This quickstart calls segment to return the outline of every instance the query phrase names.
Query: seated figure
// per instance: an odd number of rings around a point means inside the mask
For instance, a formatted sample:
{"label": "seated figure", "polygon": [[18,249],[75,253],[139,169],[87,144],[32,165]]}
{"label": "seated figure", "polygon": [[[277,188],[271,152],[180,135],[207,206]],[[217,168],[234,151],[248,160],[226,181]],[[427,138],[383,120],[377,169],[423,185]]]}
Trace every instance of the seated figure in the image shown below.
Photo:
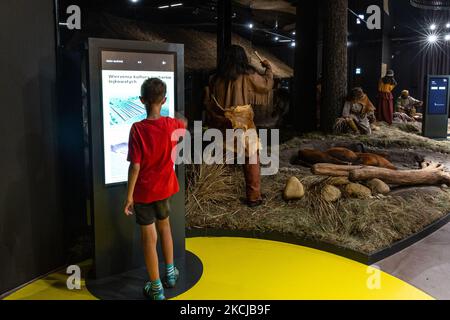
{"label": "seated figure", "polygon": [[396,107],[396,111],[401,113],[405,113],[408,117],[414,118],[418,115],[417,112],[417,107],[419,107],[423,106],[423,102],[416,99],[411,96],[410,95],[408,90],[403,90],[400,97],[398,97]]}
{"label": "seated figure", "polygon": [[352,89],[344,105],[342,117],[336,120],[335,131],[339,133],[372,134],[372,129],[371,125],[376,121],[375,116],[375,108],[372,103],[362,89],[358,87]]}

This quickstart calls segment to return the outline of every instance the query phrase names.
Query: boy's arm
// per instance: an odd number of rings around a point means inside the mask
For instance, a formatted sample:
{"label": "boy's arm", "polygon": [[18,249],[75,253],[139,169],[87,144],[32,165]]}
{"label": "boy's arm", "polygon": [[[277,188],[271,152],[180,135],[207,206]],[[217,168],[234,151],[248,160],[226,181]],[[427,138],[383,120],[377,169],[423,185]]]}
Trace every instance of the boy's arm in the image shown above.
{"label": "boy's arm", "polygon": [[134,203],[133,196],[135,187],[138,177],[140,170],[140,164],[132,163],[130,163],[128,175],[128,184],[127,199],[125,204],[124,213],[128,216],[132,215],[133,213],[132,211]]}

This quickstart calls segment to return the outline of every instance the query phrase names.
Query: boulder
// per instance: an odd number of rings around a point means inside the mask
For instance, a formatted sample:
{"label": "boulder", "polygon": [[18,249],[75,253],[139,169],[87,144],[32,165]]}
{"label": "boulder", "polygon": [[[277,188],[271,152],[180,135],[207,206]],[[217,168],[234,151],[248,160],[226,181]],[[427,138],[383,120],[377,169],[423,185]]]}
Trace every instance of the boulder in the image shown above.
{"label": "boulder", "polygon": [[351,183],[347,185],[346,185],[344,189],[346,196],[353,198],[366,199],[371,198],[372,194],[371,190],[367,187],[363,185],[356,183]]}
{"label": "boulder", "polygon": [[340,190],[336,187],[332,185],[325,185],[325,186],[322,190],[321,195],[322,199],[327,202],[335,202],[341,198],[342,194]]}
{"label": "boulder", "polygon": [[283,197],[286,201],[293,200],[298,200],[304,197],[305,193],[305,190],[303,185],[299,180],[299,179],[295,177],[291,177],[286,184],[285,191],[284,189]]}
{"label": "boulder", "polygon": [[381,180],[379,179],[373,179],[367,182],[367,186],[372,190],[372,194],[377,195],[375,194],[380,194],[385,195],[391,192],[389,185],[388,185]]}
{"label": "boulder", "polygon": [[327,181],[330,185],[337,186],[343,186],[351,183],[348,177],[332,177],[331,179],[330,177],[328,181]]}

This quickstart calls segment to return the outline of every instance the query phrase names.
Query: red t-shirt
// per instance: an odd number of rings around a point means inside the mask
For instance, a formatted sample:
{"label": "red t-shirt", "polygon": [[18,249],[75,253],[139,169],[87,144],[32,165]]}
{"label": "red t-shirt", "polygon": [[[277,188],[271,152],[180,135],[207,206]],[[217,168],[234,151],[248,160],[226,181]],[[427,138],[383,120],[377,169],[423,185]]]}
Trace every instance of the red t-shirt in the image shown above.
{"label": "red t-shirt", "polygon": [[183,129],[182,134],[184,134],[185,124],[179,120],[167,117],[162,117],[156,120],[146,120],[133,124],[130,133],[129,144],[128,161],[135,164],[140,164],[140,170],[133,196],[135,203],[150,203],[161,200],[167,199],[179,191],[179,184],[174,169],[174,163],[172,159],[172,150],[176,146],[178,141],[172,141],[171,137],[173,132],[178,129]]}

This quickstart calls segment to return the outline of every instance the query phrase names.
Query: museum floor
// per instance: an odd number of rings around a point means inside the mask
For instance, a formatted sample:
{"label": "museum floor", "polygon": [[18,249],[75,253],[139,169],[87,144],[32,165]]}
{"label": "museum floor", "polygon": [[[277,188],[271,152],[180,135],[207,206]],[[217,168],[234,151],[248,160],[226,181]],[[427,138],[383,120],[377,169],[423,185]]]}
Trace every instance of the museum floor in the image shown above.
{"label": "museum floor", "polygon": [[[444,247],[450,243],[450,225],[430,236],[407,249],[377,264],[383,271],[377,274],[377,269],[328,253],[304,247],[272,241],[238,238],[195,238],[187,239],[187,249],[199,257],[203,264],[203,276],[193,288],[175,299],[195,300],[240,299],[244,300],[257,299],[269,300],[290,299],[429,299],[437,298],[442,299],[450,299],[449,284],[450,256]],[[67,276],[62,270],[30,284],[5,298],[9,300],[47,300],[89,300],[96,299],[86,288],[83,280],[81,290],[69,291],[66,287]]]}

